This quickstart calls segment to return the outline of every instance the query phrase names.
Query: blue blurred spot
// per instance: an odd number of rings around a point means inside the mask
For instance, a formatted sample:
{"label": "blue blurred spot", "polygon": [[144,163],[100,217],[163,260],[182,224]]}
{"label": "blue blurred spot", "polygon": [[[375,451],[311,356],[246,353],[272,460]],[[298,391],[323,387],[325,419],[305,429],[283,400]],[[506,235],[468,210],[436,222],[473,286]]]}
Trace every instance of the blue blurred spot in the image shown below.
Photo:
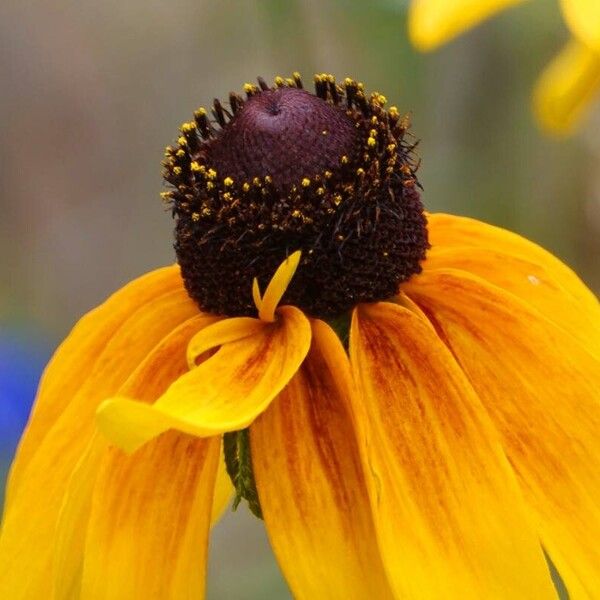
{"label": "blue blurred spot", "polygon": [[50,351],[47,344],[38,339],[34,339],[24,332],[16,330],[1,330],[0,335],[0,465],[6,466],[10,461],[28,417],[42,371],[49,357]]}

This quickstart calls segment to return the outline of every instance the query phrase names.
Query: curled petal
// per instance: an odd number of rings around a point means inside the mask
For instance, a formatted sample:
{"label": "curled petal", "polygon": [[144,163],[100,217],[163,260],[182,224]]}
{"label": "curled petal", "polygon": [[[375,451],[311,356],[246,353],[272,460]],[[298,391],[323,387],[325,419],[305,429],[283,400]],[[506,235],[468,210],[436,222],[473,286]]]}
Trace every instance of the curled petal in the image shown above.
{"label": "curled petal", "polygon": [[239,341],[259,332],[266,324],[258,319],[247,317],[241,317],[221,320],[201,330],[191,339],[187,349],[187,357],[188,367],[191,369],[195,368],[197,359],[207,351],[215,348],[223,344]]}
{"label": "curled petal", "polygon": [[261,299],[258,283],[253,283],[252,291],[255,304],[258,300],[257,308],[259,312],[259,318],[264,321],[272,323],[275,319],[275,311],[289,284],[298,266],[301,256],[301,251],[296,251],[289,256],[278,268],[272,278],[264,294]]}
{"label": "curled petal", "polygon": [[347,404],[351,385],[351,376],[347,357],[336,334],[322,321],[312,321],[313,341],[310,352],[299,371],[271,405],[250,427],[253,465],[263,513],[270,541],[295,598],[339,598],[360,600],[371,597],[383,600],[391,596],[378,551],[351,413]]}
{"label": "curled petal", "polygon": [[600,597],[600,551],[597,541],[600,537],[600,453],[598,433],[600,429],[600,359],[590,353],[571,336],[512,295],[474,276],[458,271],[442,270],[426,273],[412,284],[410,294],[424,309],[468,376],[500,434],[504,450],[516,473],[526,500],[534,513],[542,542],[562,576],[572,598]]}
{"label": "curled petal", "polygon": [[451,354],[420,316],[398,305],[380,303],[356,308],[351,326],[350,351],[352,367],[361,400],[355,402],[356,421],[363,431],[360,440],[377,532],[384,562],[397,598],[554,598],[555,594],[536,533],[496,434],[478,398]]}
{"label": "curled petal", "polygon": [[420,50],[427,51],[434,49],[487,19],[504,9],[522,2],[524,0],[412,0],[409,15],[409,35],[414,46]]}
{"label": "curled petal", "polygon": [[258,332],[241,340],[224,344],[214,355],[180,378],[151,406],[123,397],[118,397],[105,401],[98,410],[97,421],[100,429],[116,444],[131,453],[149,440],[170,429],[174,429],[194,435],[204,437],[241,429],[249,425],[269,404],[296,372],[309,349],[311,335],[309,322],[299,309],[288,306],[278,308],[278,320],[273,323],[264,323]]}
{"label": "curled petal", "polygon": [[560,135],[571,133],[587,113],[593,100],[597,97],[600,90],[600,49],[592,49],[576,40],[571,40],[548,65],[536,84],[533,96],[533,107],[540,126],[547,131]]}

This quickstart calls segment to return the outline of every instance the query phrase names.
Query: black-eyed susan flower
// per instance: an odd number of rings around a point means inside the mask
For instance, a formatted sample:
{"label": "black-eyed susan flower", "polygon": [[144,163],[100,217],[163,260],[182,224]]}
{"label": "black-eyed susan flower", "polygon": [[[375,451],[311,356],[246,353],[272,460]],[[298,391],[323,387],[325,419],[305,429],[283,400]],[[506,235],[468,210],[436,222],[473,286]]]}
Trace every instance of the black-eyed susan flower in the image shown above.
{"label": "black-eyed susan flower", "polygon": [[[541,126],[548,131],[560,134],[570,133],[587,113],[591,104],[600,92],[600,2],[596,0],[559,0],[565,21],[572,35],[571,39],[544,71],[536,84],[533,96],[534,111]],[[522,0],[412,0],[409,15],[409,32],[414,45],[421,50],[432,50],[504,9],[522,3]]]}
{"label": "black-eyed susan flower", "polygon": [[159,269],[130,283],[81,320],[56,353],[45,373],[31,418],[12,468],[0,543],[0,597],[12,599],[178,599],[203,597],[209,528],[229,499],[232,480],[237,503],[243,498],[264,521],[277,558],[295,598],[555,598],[546,556],[555,564],[574,599],[600,596],[599,544],[600,309],[596,298],[564,264],[536,245],[512,233],[470,219],[423,212],[407,120],[378,93],[367,95],[360,83],[317,75],[315,95],[305,91],[297,74],[291,79],[245,86],[246,97],[231,94],[227,108],[216,100],[211,115],[200,108],[165,155],[166,198],[175,216],[178,265]]}

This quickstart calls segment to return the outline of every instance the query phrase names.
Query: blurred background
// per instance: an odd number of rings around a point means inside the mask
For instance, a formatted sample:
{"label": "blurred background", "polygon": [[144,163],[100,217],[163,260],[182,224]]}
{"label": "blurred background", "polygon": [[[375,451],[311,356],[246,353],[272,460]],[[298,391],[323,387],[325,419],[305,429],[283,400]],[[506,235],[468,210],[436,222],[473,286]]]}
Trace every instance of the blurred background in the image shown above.
{"label": "blurred background", "polygon": [[[4,476],[29,408],[43,364],[76,319],[134,276],[173,261],[172,221],[160,202],[162,149],[176,136],[178,127],[197,108],[261,75],[268,79],[298,70],[308,82],[316,71],[355,77],[412,115],[423,164],[420,172],[427,208],[477,217],[517,231],[546,246],[578,271],[593,289],[600,290],[600,113],[597,109],[573,138],[551,139],[537,131],[530,112],[530,90],[540,71],[568,37],[555,0],[535,0],[503,14],[431,55],[420,55],[410,48],[406,35],[406,3],[399,0],[102,0],[6,1],[0,3],[0,396],[0,482]],[[289,599],[260,523],[243,507],[217,525],[212,541],[208,599]]]}

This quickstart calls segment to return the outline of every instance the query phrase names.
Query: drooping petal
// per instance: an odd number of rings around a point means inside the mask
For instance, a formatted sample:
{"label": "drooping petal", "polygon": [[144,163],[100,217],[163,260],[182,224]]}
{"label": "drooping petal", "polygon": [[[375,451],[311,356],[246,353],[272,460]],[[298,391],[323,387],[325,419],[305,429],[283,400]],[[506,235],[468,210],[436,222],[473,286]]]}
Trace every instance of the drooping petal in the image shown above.
{"label": "drooping petal", "polygon": [[278,320],[273,323],[264,322],[258,333],[240,340],[224,344],[215,354],[188,373],[179,378],[156,403],[148,406],[122,396],[105,401],[98,410],[97,420],[100,428],[114,443],[130,453],[149,440],[170,429],[175,429],[197,436],[212,436],[227,431],[239,430],[249,425],[269,404],[296,372],[309,349],[311,334],[309,322],[300,310],[290,306],[278,308]]}
{"label": "drooping petal", "polygon": [[[128,306],[134,311],[105,344],[98,355],[81,354],[79,358],[84,369],[87,361],[93,361],[94,365],[41,441],[36,451],[26,463],[20,463],[24,470],[19,475],[19,485],[14,489],[9,506],[6,508],[0,540],[0,597],[21,598],[46,597],[51,583],[50,573],[56,524],[70,478],[93,436],[95,410],[102,399],[115,394],[157,344],[172,330],[198,312],[182,288],[156,297],[142,305]],[[78,372],[75,361],[67,371],[62,371],[66,390],[69,390],[69,374]],[[188,339],[201,327],[197,322]],[[52,366],[46,378],[53,380]],[[197,317],[201,321],[215,318]],[[182,360],[185,365],[185,355],[183,350]]]}
{"label": "drooping petal", "polygon": [[171,598],[194,600],[204,598],[207,546],[214,487],[221,442],[220,437],[200,439],[175,432],[170,432],[129,456],[113,447],[103,462],[96,484],[87,534],[82,584],[82,598],[98,600],[136,600],[140,598]]}
{"label": "drooping petal", "polygon": [[582,303],[561,286],[556,275],[543,264],[522,257],[484,248],[478,248],[475,252],[468,246],[456,246],[446,247],[436,246],[429,252],[425,266],[427,271],[443,268],[454,268],[474,274],[518,297],[576,338],[592,352],[600,356],[600,303]]}
{"label": "drooping petal", "polygon": [[223,452],[222,447],[216,477],[212,508],[211,521],[213,525],[218,522],[231,502],[234,490],[231,480],[227,472]]}
{"label": "drooping petal", "polygon": [[561,0],[561,7],[566,21],[574,36],[590,48],[600,52],[600,3],[596,0]]}
{"label": "drooping petal", "polygon": [[479,400],[450,353],[420,316],[400,306],[387,302],[355,308],[351,329],[350,352],[353,372],[360,392],[360,402],[355,402],[356,419],[365,434],[360,437],[374,517],[383,558],[397,598],[551,598],[555,596],[537,536],[495,432]]}
{"label": "drooping petal", "polygon": [[[54,582],[55,600],[69,600],[77,595],[80,589],[86,533],[92,505],[93,491],[105,485],[97,482],[100,465],[107,460],[107,440],[96,432],[72,474],[64,498],[56,527],[56,539],[53,553],[54,561]],[[185,351],[190,339],[203,326],[214,321],[215,317],[197,315],[176,328],[157,345],[121,388],[122,393],[134,395],[141,402],[152,402],[166,390],[172,381],[187,371]],[[155,467],[178,472],[180,466],[163,461]],[[161,439],[162,449],[167,456],[173,452],[172,441]],[[193,451],[188,448],[187,462],[196,460]],[[222,499],[223,491],[215,488],[213,493]],[[182,495],[182,502],[188,501]],[[164,518],[171,518],[166,513]]]}
{"label": "drooping petal", "polygon": [[175,265],[153,271],[133,281],[114,294],[101,305],[84,316],[75,326],[69,335],[57,350],[46,368],[39,387],[37,396],[28,425],[21,439],[7,487],[6,500],[7,505],[28,461],[40,446],[44,437],[64,411],[78,390],[94,372],[104,349],[111,339],[139,307],[172,292],[184,292],[179,267]]}
{"label": "drooping petal", "polygon": [[571,40],[548,65],[536,83],[533,95],[533,108],[540,126],[547,131],[560,135],[571,133],[588,112],[594,99],[597,99],[600,91],[600,49],[593,49],[576,40]]}
{"label": "drooping petal", "polygon": [[299,371],[271,405],[250,427],[252,460],[262,509],[269,537],[277,558],[295,598],[384,599],[391,596],[379,555],[356,440],[356,434],[347,404],[351,379],[347,357],[335,333],[322,321],[312,321],[313,340],[310,352]]}
{"label": "drooping petal", "polygon": [[411,41],[416,48],[423,51],[428,51],[436,48],[508,7],[521,3],[524,0],[412,0],[410,7],[408,26]]}
{"label": "drooping petal", "polygon": [[485,406],[501,436],[504,449],[517,475],[527,501],[535,514],[541,539],[564,580],[572,598],[600,597],[600,520],[600,453],[598,433],[600,429],[600,360],[589,353],[572,337],[514,297],[474,276],[452,270],[427,272],[410,284],[410,294],[425,310],[464,370]]}
{"label": "drooping petal", "polygon": [[[598,310],[598,300],[595,296],[572,270],[544,248],[517,234],[475,219],[447,214],[438,213],[428,215],[428,225],[432,256],[440,249],[459,247],[468,248],[474,254],[482,250],[508,254],[516,258],[536,263],[546,271],[552,274],[554,281],[593,314]],[[493,277],[492,269],[488,269],[484,277]],[[481,264],[478,268],[478,274],[483,274]],[[429,264],[426,260],[423,267],[427,270]]]}

